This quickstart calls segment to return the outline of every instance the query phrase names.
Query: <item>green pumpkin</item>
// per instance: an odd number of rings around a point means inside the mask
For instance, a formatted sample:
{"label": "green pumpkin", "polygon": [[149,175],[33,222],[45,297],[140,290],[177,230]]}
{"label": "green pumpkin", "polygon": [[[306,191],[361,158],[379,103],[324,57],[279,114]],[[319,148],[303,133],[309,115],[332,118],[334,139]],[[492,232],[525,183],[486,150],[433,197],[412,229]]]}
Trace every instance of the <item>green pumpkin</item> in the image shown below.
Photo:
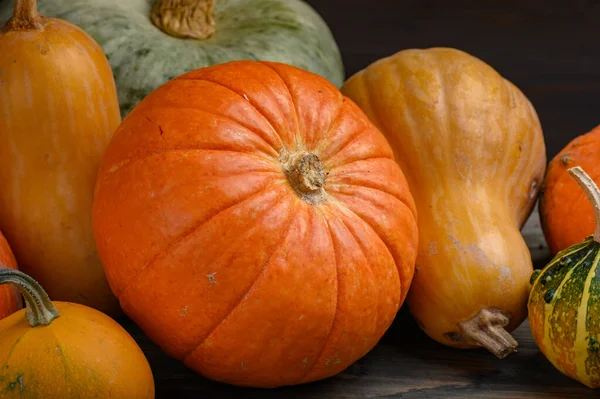
{"label": "green pumpkin", "polygon": [[543,270],[534,272],[531,279],[533,285],[528,304],[530,326],[534,338],[540,350],[556,368],[566,375],[592,388],[600,388],[600,190],[588,175],[579,167],[574,167],[568,170],[583,188],[595,210],[596,230],[593,236],[588,237],[583,241],[559,252]]}
{"label": "green pumpkin", "polygon": [[[204,39],[175,37],[164,32],[153,23],[151,16],[156,0],[37,0],[39,10],[42,15],[66,20],[82,28],[101,45],[111,64],[117,86],[122,115],[128,114],[133,107],[150,92],[170,79],[194,69],[237,59],[267,60],[287,63],[321,75],[339,87],[343,83],[344,71],[338,47],[328,27],[318,14],[307,4],[298,0],[161,0],[169,8],[171,3],[197,3],[200,8],[214,1],[214,35]],[[0,24],[4,23],[12,13],[13,1],[1,1],[0,6]],[[205,19],[200,11],[192,10],[196,15],[188,15],[187,23],[191,17]]]}

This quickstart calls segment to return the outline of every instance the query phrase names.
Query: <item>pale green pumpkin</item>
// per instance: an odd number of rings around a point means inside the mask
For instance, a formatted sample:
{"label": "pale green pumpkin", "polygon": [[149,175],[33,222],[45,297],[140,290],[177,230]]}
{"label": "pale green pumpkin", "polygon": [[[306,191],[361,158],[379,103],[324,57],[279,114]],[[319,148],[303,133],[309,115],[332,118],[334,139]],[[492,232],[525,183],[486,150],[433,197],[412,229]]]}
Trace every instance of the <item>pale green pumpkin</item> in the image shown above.
{"label": "pale green pumpkin", "polygon": [[[237,59],[251,59],[284,62],[320,74],[339,87],[343,83],[344,71],[338,47],[328,27],[319,15],[307,4],[299,0],[160,0],[166,8],[179,6],[190,8],[170,15],[174,26],[183,30],[188,27],[193,30],[195,21],[205,25],[212,19],[204,12],[214,13],[214,34],[204,39],[176,37],[166,33],[154,24],[151,17],[156,0],[38,0],[38,8],[42,15],[64,19],[81,27],[101,45],[110,62],[116,81],[122,115],[126,115],[148,93],[172,78],[194,69]],[[0,25],[11,16],[13,2],[1,1],[0,6]]]}

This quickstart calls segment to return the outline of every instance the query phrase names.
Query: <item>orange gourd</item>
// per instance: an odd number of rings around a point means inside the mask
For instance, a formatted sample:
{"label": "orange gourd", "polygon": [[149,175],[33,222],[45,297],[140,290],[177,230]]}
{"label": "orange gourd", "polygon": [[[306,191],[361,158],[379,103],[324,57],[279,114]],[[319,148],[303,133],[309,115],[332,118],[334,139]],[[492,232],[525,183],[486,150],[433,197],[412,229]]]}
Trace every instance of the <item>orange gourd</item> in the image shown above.
{"label": "orange gourd", "polygon": [[164,351],[209,378],[237,385],[267,387],[296,384],[324,378],[338,373],[369,351],[388,328],[406,295],[413,275],[417,238],[414,202],[388,143],[357,106],[323,78],[304,70],[278,63],[238,61],[200,69],[175,78],[146,97],[119,126],[103,158],[97,183],[93,214],[94,233],[110,285],[127,313]]}
{"label": "orange gourd", "polygon": [[595,222],[593,209],[585,194],[581,191],[576,180],[571,177],[567,170],[578,165],[585,170],[593,180],[600,181],[600,165],[598,161],[600,157],[600,125],[591,131],[574,139],[550,161],[543,185],[539,203],[540,217],[543,231],[549,248],[553,255],[582,241],[594,232]]}
{"label": "orange gourd", "polygon": [[517,343],[509,333],[525,319],[532,265],[530,253],[519,231],[534,206],[545,168],[545,149],[541,127],[536,112],[522,92],[479,59],[456,49],[435,48],[424,50],[406,50],[376,62],[349,79],[341,91],[357,102],[388,139],[405,174],[417,206],[419,217],[419,246],[415,276],[407,301],[410,311],[426,333],[442,344],[460,348],[485,347],[499,357],[504,357],[516,349]]}
{"label": "orange gourd", "polygon": [[[22,302],[20,293],[13,287],[4,286],[0,288],[0,320],[22,308]],[[4,267],[12,269],[18,269],[16,261],[12,252],[4,236],[0,233],[0,267]]]}
{"label": "orange gourd", "polygon": [[2,383],[1,398],[6,399],[60,399],[83,398],[154,399],[154,381],[150,367],[143,353],[131,336],[116,322],[101,312],[82,305],[63,302],[52,302],[41,286],[29,276],[17,270],[1,269],[0,274],[0,284],[10,283],[19,289],[24,296],[27,307],[0,321],[0,379]]}
{"label": "orange gourd", "polygon": [[111,292],[96,252],[91,223],[93,189],[101,156],[120,119],[116,90],[110,67],[100,47],[81,29],[65,21],[39,16],[35,0],[16,0],[13,18],[0,31],[0,183],[0,228],[10,243],[21,270],[35,277],[55,299],[81,303],[112,314],[119,312],[118,303]]}

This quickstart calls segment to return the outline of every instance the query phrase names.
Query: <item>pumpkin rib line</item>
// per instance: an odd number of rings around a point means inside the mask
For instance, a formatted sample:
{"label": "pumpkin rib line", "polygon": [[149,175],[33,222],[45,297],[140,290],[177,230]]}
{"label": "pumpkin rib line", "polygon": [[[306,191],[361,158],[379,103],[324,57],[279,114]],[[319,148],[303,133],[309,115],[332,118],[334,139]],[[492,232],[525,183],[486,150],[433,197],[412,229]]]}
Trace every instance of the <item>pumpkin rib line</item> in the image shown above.
{"label": "pumpkin rib line", "polygon": [[279,241],[280,245],[275,244],[274,249],[249,287],[241,297],[237,303],[233,306],[222,320],[196,345],[180,360],[184,363],[193,355],[195,351],[203,345],[217,329],[227,321],[235,311],[244,301],[260,279],[265,273],[269,265],[280,249],[286,238],[289,234],[294,221],[296,220],[296,215],[294,212],[297,206],[296,204],[290,211],[289,221],[283,231],[282,237]]}
{"label": "pumpkin rib line", "polygon": [[[320,153],[322,150],[323,145],[325,145],[329,143],[330,136],[333,129],[336,124],[343,114],[343,108],[346,98],[342,96],[342,100],[335,113],[328,127],[325,132],[319,140],[314,150],[315,152]],[[337,154],[337,152],[332,155],[333,156]]]}
{"label": "pumpkin rib line", "polygon": [[[416,221],[416,218],[411,207],[408,203],[402,199],[391,193],[381,189],[364,185],[342,183],[340,184],[332,184],[333,186],[350,187],[355,187],[360,189],[364,189],[378,192],[389,196],[395,199],[405,206]],[[346,195],[345,193],[341,193],[342,195]]]}
{"label": "pumpkin rib line", "polygon": [[[253,128],[246,126],[229,116],[215,113],[200,107],[177,106],[172,103],[170,105],[156,106],[149,106],[142,109],[143,110],[167,110],[171,109],[178,110],[194,111],[204,113],[212,117],[220,118],[241,128],[250,133],[264,143],[269,148],[273,150],[274,154],[265,153],[265,155],[270,156],[278,155],[280,153],[258,133]],[[143,117],[158,126],[158,123],[149,119],[144,113]],[[198,79],[182,79],[180,80],[195,81],[201,81]],[[209,80],[204,82],[212,83]],[[260,153],[263,151],[256,150]],[[261,113],[260,115],[264,117]]]}
{"label": "pumpkin rib line", "polygon": [[157,263],[158,260],[166,258],[177,246],[181,242],[190,237],[212,220],[228,210],[229,210],[246,202],[266,193],[271,189],[281,184],[281,182],[277,182],[260,188],[255,192],[251,194],[247,197],[218,211],[207,219],[198,222],[188,229],[179,236],[175,238],[166,246],[164,250],[159,252],[150,259],[138,272],[135,277],[131,279],[129,283],[125,287],[120,290],[115,292],[115,296],[120,300],[121,296],[125,295],[127,290],[130,289],[141,276],[144,271],[153,264]]}
{"label": "pumpkin rib line", "polygon": [[339,307],[340,295],[340,281],[339,277],[337,255],[337,251],[333,234],[331,227],[327,220],[323,214],[321,214],[324,222],[327,227],[329,233],[331,244],[333,250],[334,262],[334,268],[336,275],[336,303],[332,321],[327,337],[319,353],[315,358],[315,359],[312,363],[307,369],[302,376],[301,381],[305,381],[306,378],[314,368],[321,357],[325,351],[329,342],[335,326],[336,320],[338,320]]}
{"label": "pumpkin rib line", "polygon": [[[243,154],[250,157],[255,158],[259,161],[264,162],[268,160],[252,153],[231,150],[217,149],[186,148],[185,148],[172,148],[168,149],[153,151],[138,157],[129,158],[120,162],[120,164],[116,169],[107,171],[98,185],[103,185],[115,175],[127,166],[133,163],[150,158],[160,155],[181,152],[211,152],[222,153]],[[271,171],[266,170],[264,171],[250,171],[253,173],[272,173],[276,174],[280,172],[275,170]]]}
{"label": "pumpkin rib line", "polygon": [[[398,277],[400,281],[401,293],[401,298],[405,297],[404,293],[402,293],[402,288],[404,285],[402,284],[400,272],[398,263],[392,252],[392,251],[383,238],[370,223],[358,214],[348,207],[348,205],[343,201],[338,201],[338,204],[360,220],[370,229],[381,242],[388,252],[395,265],[398,272]],[[414,219],[415,223],[416,226],[416,219]],[[404,205],[406,204],[399,201]],[[346,195],[342,193],[341,195]],[[362,199],[364,201],[368,200]]]}
{"label": "pumpkin rib line", "polygon": [[[284,144],[282,139],[278,132],[271,123],[268,119],[266,115],[261,112],[257,107],[257,106],[252,103],[250,99],[243,96],[236,91],[229,87],[221,83],[211,80],[204,78],[195,78],[181,77],[177,80],[183,80],[204,82],[213,84],[223,88],[227,90],[246,101],[255,111],[259,115],[261,116],[279,141],[279,145],[284,148]],[[260,137],[257,133],[253,131],[258,136],[274,150],[280,152],[270,144],[262,137]]]}
{"label": "pumpkin rib line", "polygon": [[[350,139],[346,142],[334,153],[327,157],[321,160],[325,163],[330,160],[334,158],[341,153],[348,147],[357,141],[363,134],[369,130],[369,129],[370,128],[366,127],[363,129],[361,129],[357,131],[354,135],[350,135]],[[334,168],[336,168],[342,165],[339,165]]]}
{"label": "pumpkin rib line", "polygon": [[259,61],[260,64],[265,66],[274,72],[278,77],[288,92],[289,96],[292,101],[294,108],[296,118],[295,118],[298,124],[297,131],[293,132],[294,141],[297,147],[303,147],[304,143],[302,142],[301,137],[298,132],[300,129],[300,120],[296,102],[292,92],[291,88],[288,83],[279,72],[268,63],[263,61]]}
{"label": "pumpkin rib line", "polygon": [[58,344],[58,347],[60,351],[60,355],[65,371],[65,378],[66,386],[69,386],[69,380],[68,376],[72,374],[69,366],[67,361],[65,357],[64,346],[61,341],[58,337],[56,333],[52,330],[52,334],[55,338]]}
{"label": "pumpkin rib line", "polygon": [[386,160],[396,162],[393,158],[382,156],[374,156],[372,157],[364,158],[353,160],[349,162],[330,167],[325,163],[323,167],[327,167],[330,172],[331,174],[331,172],[336,170],[358,162],[368,161],[375,160]]}
{"label": "pumpkin rib line", "polygon": [[[363,246],[356,237],[355,233],[350,229],[346,223],[342,219],[342,223],[350,234],[357,246],[360,250],[362,254],[368,269],[371,275],[371,280],[374,281],[374,275],[373,268],[369,262],[369,258],[366,254],[365,250]],[[394,258],[386,244],[381,240],[386,249],[398,275],[399,285],[399,293],[398,300],[399,302],[402,295],[402,290],[403,286],[399,271]],[[376,319],[379,320],[379,313],[378,311]],[[376,232],[369,226],[369,227],[376,235]],[[364,355],[362,353],[361,357]]]}
{"label": "pumpkin rib line", "polygon": [[28,332],[31,331],[31,328],[28,328],[13,344],[9,350],[9,351],[4,362],[4,363],[8,363],[13,352],[16,348],[17,346],[23,339]]}

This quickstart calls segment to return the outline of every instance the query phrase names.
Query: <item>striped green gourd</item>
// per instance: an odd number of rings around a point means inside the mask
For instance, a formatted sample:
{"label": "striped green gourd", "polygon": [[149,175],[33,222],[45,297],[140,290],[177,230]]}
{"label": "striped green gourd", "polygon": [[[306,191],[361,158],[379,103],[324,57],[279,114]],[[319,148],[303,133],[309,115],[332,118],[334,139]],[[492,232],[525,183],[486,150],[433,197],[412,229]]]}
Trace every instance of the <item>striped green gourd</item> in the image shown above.
{"label": "striped green gourd", "polygon": [[600,191],[591,178],[579,167],[574,167],[568,171],[584,190],[594,208],[596,221],[596,230],[593,236],[558,253],[543,270],[534,272],[531,279],[533,285],[528,304],[530,326],[535,340],[540,350],[556,368],[566,375],[592,388],[600,387],[600,208]]}
{"label": "striped green gourd", "polygon": [[[46,17],[60,18],[79,26],[100,44],[110,62],[116,82],[122,116],[127,115],[132,108],[151,91],[171,79],[194,69],[239,59],[265,60],[286,63],[321,75],[339,87],[343,83],[344,73],[340,52],[326,22],[307,4],[300,0],[37,0],[39,12]],[[12,1],[0,2],[0,27],[12,14]]]}

